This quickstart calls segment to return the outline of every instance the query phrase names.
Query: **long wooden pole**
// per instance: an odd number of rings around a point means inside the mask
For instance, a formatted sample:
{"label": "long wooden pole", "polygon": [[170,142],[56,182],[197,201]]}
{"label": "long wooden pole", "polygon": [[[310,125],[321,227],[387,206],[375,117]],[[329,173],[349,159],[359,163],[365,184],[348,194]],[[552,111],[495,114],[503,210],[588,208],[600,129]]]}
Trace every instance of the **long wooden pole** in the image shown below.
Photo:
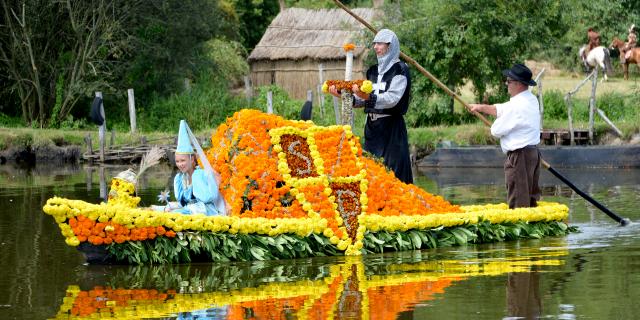
{"label": "long wooden pole", "polygon": [[[490,126],[492,125],[490,121],[486,119],[483,115],[477,112],[471,111],[471,107],[460,97],[424,68],[416,61],[401,51],[399,56],[412,65],[449,95],[460,103],[470,112],[480,119],[485,125]],[[552,168],[550,164],[541,158],[541,164],[553,174],[584,198],[602,211],[621,225],[624,226],[630,223],[630,219],[621,217],[611,211],[582,191],[557,171]],[[333,0],[337,5],[369,29],[374,33],[379,32],[373,26],[353,12],[338,0]]]}

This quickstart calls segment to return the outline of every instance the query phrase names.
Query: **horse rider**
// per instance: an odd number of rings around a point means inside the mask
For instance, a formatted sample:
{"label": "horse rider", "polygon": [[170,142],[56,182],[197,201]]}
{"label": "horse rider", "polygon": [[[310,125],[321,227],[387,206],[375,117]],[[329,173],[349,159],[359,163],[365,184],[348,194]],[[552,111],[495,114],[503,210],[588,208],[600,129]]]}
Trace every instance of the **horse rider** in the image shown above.
{"label": "horse rider", "polygon": [[583,52],[582,58],[584,62],[585,61],[588,54],[592,49],[598,46],[600,46],[600,38],[599,33],[594,30],[593,28],[589,28],[587,34],[588,39],[588,43],[586,48]]}
{"label": "horse rider", "polygon": [[635,30],[635,24],[632,24],[628,31],[628,37],[627,41],[621,49],[620,56],[621,63],[624,64],[629,57],[632,49],[636,46],[637,38],[637,36]]}

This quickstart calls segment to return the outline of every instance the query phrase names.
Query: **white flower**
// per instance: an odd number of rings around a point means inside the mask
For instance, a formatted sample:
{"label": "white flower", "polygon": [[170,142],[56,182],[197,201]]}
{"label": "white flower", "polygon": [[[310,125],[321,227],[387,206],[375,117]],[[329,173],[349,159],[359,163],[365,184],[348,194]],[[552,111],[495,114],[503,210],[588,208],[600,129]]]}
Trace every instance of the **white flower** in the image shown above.
{"label": "white flower", "polygon": [[170,191],[168,190],[163,190],[165,191],[161,191],[159,195],[157,196],[160,203],[168,203],[170,199]]}

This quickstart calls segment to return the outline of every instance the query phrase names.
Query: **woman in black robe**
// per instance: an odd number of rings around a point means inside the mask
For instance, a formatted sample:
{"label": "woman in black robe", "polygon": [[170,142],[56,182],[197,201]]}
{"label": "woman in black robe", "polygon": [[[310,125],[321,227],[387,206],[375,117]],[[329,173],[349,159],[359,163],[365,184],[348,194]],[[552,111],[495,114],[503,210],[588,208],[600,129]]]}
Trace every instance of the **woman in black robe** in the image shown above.
{"label": "woman in black robe", "polygon": [[[393,31],[386,29],[382,29],[376,35],[373,41],[373,47],[377,56],[378,64],[374,65],[368,69],[366,76],[373,84],[373,91],[369,94],[360,91],[357,85],[353,86],[352,91],[355,97],[353,106],[357,108],[363,107],[367,117],[365,128],[365,139],[364,150],[376,156],[384,158],[384,164],[394,172],[397,178],[406,183],[413,183],[406,125],[403,116],[408,111],[411,87],[411,80],[408,66],[403,62],[399,60],[400,51],[399,40]],[[340,96],[334,86],[328,89],[333,95]]]}

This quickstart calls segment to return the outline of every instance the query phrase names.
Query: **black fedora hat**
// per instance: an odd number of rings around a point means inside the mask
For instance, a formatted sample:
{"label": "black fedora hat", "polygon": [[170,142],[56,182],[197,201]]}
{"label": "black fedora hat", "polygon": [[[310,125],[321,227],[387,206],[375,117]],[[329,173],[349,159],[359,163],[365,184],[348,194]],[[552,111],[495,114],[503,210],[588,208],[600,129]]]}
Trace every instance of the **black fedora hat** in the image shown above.
{"label": "black fedora hat", "polygon": [[511,69],[507,69],[502,71],[503,75],[507,77],[531,86],[535,86],[536,82],[532,78],[532,73],[530,69],[523,64],[519,63],[515,63]]}

